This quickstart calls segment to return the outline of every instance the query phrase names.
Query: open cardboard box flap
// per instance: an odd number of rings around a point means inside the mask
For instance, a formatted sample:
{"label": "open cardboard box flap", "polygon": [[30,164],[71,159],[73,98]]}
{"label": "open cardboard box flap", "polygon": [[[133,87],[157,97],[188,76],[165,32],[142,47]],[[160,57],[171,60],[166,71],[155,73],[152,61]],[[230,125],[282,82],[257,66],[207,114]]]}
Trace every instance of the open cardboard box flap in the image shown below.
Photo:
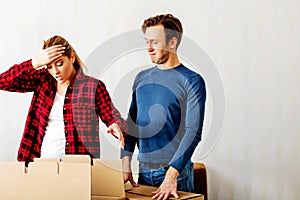
{"label": "open cardboard box flap", "polygon": [[97,200],[104,199],[102,200],[116,199],[120,200],[124,199],[125,200],[125,193],[123,176],[122,165],[121,160],[101,160],[95,159],[93,160],[92,173],[92,200]]}
{"label": "open cardboard box flap", "polygon": [[91,165],[91,160],[89,156],[85,155],[65,155],[60,163],[60,159],[51,159],[39,158],[34,160],[34,162],[30,162],[27,169],[24,162],[0,162],[0,199],[19,200],[41,200],[39,199],[48,200],[101,200],[108,199],[117,200],[126,200],[122,172],[121,160],[107,160],[93,159],[93,165]]}

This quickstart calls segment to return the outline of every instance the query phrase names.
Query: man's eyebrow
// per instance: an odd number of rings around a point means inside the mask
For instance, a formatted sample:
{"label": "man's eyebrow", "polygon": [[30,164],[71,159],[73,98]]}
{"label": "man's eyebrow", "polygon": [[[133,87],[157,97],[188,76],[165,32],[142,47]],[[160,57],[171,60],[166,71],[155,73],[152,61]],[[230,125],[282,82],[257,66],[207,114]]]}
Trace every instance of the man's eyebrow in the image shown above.
{"label": "man's eyebrow", "polygon": [[154,41],[158,41],[155,39],[150,39],[144,38],[146,42],[147,41],[151,42]]}

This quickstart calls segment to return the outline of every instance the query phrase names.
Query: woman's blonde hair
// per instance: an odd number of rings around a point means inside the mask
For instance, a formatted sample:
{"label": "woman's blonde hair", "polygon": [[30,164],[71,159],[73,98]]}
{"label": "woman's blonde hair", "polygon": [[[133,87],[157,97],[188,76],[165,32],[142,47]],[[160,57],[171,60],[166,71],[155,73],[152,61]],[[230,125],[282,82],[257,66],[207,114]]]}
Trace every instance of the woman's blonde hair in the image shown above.
{"label": "woman's blonde hair", "polygon": [[45,48],[50,47],[56,45],[61,45],[65,47],[65,52],[64,50],[63,56],[68,56],[66,57],[70,58],[72,54],[73,53],[75,57],[75,61],[74,61],[73,65],[76,71],[81,70],[82,72],[84,65],[83,63],[74,49],[69,43],[67,40],[60,36],[53,36],[45,41],[44,49]]}

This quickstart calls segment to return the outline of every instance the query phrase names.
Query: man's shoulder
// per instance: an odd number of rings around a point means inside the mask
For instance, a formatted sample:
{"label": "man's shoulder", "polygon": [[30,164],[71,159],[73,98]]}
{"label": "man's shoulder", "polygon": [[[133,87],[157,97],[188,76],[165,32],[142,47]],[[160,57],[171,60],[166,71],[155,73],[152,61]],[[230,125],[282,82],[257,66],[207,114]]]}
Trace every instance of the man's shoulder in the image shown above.
{"label": "man's shoulder", "polygon": [[152,66],[152,67],[145,69],[141,70],[136,76],[136,80],[137,79],[141,77],[146,76],[150,74],[151,74],[152,71],[155,70],[156,66]]}
{"label": "man's shoulder", "polygon": [[185,79],[189,80],[196,79],[203,81],[204,81],[202,76],[200,75],[201,74],[189,68],[182,64],[180,66],[175,69],[182,74],[185,78]]}

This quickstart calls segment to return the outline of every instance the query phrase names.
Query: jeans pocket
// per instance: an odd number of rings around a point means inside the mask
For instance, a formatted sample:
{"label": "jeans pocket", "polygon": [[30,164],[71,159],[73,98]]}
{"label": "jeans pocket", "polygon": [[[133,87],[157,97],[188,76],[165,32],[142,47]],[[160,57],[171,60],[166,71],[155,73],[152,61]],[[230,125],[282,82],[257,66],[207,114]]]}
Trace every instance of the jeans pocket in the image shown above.
{"label": "jeans pocket", "polygon": [[183,191],[189,192],[193,192],[194,190],[194,178],[193,163],[188,163],[187,165],[178,177],[177,180],[177,189]]}

